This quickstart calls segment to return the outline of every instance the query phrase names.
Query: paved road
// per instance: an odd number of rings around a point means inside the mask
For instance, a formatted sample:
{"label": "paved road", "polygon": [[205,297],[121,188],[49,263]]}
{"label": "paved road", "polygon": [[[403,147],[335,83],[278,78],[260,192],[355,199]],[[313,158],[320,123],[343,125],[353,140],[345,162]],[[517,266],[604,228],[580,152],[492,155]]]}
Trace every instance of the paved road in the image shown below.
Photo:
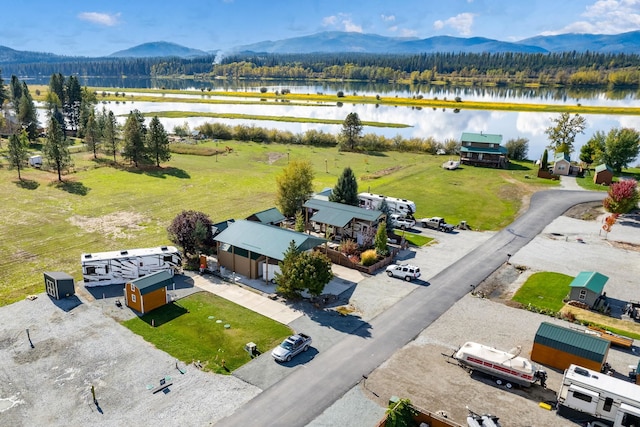
{"label": "paved road", "polygon": [[319,354],[306,365],[302,365],[285,378],[264,391],[242,407],[231,416],[219,421],[216,426],[239,426],[254,425],[258,419],[261,426],[305,426],[319,415],[335,401],[362,380],[362,375],[368,374],[385,361],[398,349],[407,344],[462,297],[505,262],[509,254],[514,254],[543,230],[545,226],[572,206],[579,203],[602,200],[605,194],[596,192],[551,190],[537,193],[532,196],[529,210],[508,227],[495,235],[485,243],[451,266],[430,279],[427,286],[417,288],[406,297],[367,324],[362,326],[328,350]]}

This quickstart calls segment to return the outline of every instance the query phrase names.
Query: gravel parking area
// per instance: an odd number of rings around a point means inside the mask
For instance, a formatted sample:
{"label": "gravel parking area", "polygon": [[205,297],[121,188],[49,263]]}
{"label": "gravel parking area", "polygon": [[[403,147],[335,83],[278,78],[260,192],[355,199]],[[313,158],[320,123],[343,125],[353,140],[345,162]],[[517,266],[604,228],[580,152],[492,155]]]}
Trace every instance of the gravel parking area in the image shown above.
{"label": "gravel parking area", "polygon": [[[474,341],[505,350],[521,345],[523,356],[529,358],[535,334],[541,322],[551,322],[569,327],[570,323],[504,305],[498,297],[494,300],[475,297],[469,294],[457,303],[414,341],[400,350],[384,364],[369,375],[363,394],[385,407],[390,396],[395,395],[408,398],[416,405],[432,412],[443,411],[453,420],[465,426],[466,406],[477,412],[497,414],[504,426],[576,426],[573,422],[539,407],[540,402],[553,401],[562,379],[562,372],[547,368],[549,377],[546,391],[537,385],[527,389],[508,390],[498,386],[482,375],[469,374],[459,366],[449,363],[443,354],[451,354],[466,341]],[[532,271],[556,271],[574,276],[581,271],[598,271],[610,277],[605,289],[610,297],[622,300],[640,295],[640,285],[633,280],[639,273],[637,244],[640,243],[640,230],[633,219],[620,222],[606,238],[600,231],[602,217],[589,221],[562,216],[552,223],[541,234],[511,258],[511,263],[527,269],[522,273],[498,272],[487,281],[502,282],[503,286],[492,289],[503,299],[508,298]],[[623,379],[630,367],[638,364],[638,346],[633,352],[619,350],[613,346],[607,360]]]}
{"label": "gravel parking area", "polygon": [[[176,364],[176,360],[151,345],[104,314],[98,306],[84,303],[79,298],[69,298],[59,302],[51,299],[45,294],[40,294],[37,299],[17,302],[0,310],[0,322],[3,326],[0,335],[0,424],[6,426],[109,426],[128,425],[205,426],[229,414],[257,394],[260,390],[232,376],[215,375],[200,371],[192,365]],[[159,386],[161,379],[173,384],[164,391],[153,393],[153,388]],[[95,387],[96,405],[93,401],[91,386]]]}

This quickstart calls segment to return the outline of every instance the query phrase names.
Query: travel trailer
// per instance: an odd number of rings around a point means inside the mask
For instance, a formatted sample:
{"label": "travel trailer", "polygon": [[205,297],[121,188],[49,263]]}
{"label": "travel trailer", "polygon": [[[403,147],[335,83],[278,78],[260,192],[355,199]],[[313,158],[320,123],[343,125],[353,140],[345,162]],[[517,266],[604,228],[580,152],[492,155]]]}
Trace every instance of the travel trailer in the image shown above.
{"label": "travel trailer", "polygon": [[128,250],[94,253],[83,253],[81,257],[82,273],[85,286],[89,287],[116,284],[123,284],[154,272],[167,270],[173,274],[181,268],[181,254],[175,246],[161,246],[163,247],[132,249]]}
{"label": "travel trailer", "polygon": [[414,202],[410,200],[391,197],[369,193],[358,193],[359,207],[367,209],[378,209],[383,200],[385,200],[390,210],[390,212],[404,216],[413,217],[416,211],[416,206]]}
{"label": "travel trailer", "polygon": [[[571,365],[564,373],[562,384],[557,394],[558,411],[561,415],[564,407],[587,415],[596,421],[591,425],[604,425],[614,427],[623,427],[640,426],[640,387],[633,383],[575,365]],[[600,420],[606,422],[600,424]]]}

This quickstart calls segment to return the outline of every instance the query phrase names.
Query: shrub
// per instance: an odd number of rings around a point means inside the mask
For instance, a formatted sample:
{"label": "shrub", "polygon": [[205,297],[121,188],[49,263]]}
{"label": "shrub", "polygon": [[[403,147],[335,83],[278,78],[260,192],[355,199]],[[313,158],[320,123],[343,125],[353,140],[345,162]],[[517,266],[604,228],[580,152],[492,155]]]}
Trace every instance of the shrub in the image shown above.
{"label": "shrub", "polygon": [[364,266],[369,266],[375,264],[377,261],[377,253],[375,249],[370,249],[363,252],[362,251],[361,257],[361,261]]}
{"label": "shrub", "polygon": [[344,239],[346,240],[342,240],[339,246],[339,250],[343,253],[348,256],[351,255],[356,255],[358,252],[358,245],[354,240],[348,239]]}

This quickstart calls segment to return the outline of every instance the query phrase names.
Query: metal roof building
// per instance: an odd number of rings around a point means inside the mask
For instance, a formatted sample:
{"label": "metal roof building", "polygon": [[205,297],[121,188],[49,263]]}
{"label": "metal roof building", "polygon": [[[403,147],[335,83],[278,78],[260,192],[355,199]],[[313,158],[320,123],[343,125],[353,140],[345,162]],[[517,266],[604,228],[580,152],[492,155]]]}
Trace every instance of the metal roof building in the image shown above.
{"label": "metal roof building", "polygon": [[326,224],[337,227],[344,227],[349,224],[352,220],[357,219],[372,222],[379,220],[385,213],[377,210],[367,209],[349,205],[317,199],[310,199],[302,206],[315,211],[310,220],[316,222]]}
{"label": "metal roof building", "polygon": [[532,360],[555,368],[563,370],[574,364],[599,371],[606,360],[610,346],[610,342],[594,335],[587,334],[581,331],[560,326],[546,322],[542,322],[537,331],[534,339],[534,343],[531,355]]}
{"label": "metal roof building", "polygon": [[272,208],[255,213],[246,218],[246,219],[250,221],[259,222],[263,224],[277,225],[283,222],[287,218],[276,208],[274,207]]}
{"label": "metal roof building", "polygon": [[299,251],[308,251],[328,241],[322,238],[279,227],[246,220],[240,220],[230,224],[227,228],[214,238],[217,243],[218,263],[223,267],[252,279],[259,277],[259,267],[262,262],[281,261],[292,240]]}

